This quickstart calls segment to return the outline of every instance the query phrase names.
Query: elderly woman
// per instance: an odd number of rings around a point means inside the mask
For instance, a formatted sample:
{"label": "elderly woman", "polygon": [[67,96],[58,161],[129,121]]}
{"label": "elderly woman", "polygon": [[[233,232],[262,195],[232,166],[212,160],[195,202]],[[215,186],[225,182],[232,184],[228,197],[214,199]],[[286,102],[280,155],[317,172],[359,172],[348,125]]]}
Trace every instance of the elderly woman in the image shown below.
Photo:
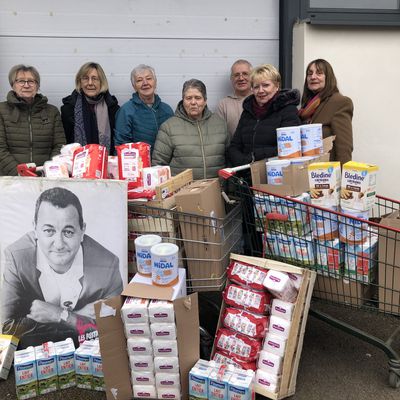
{"label": "elderly woman", "polygon": [[145,142],[149,144],[153,147],[155,142],[156,136],[161,124],[173,115],[173,111],[169,105],[161,101],[160,97],[155,93],[157,85],[157,80],[155,71],[151,66],[140,64],[131,71],[131,82],[135,93],[133,93],[132,98],[122,106],[117,115],[115,134],[116,145],[132,142]]}
{"label": "elderly woman", "polygon": [[248,163],[277,155],[277,142],[276,129],[282,127],[300,125],[300,120],[297,114],[297,107],[300,97],[298,90],[280,90],[281,78],[277,69],[273,66],[269,64],[264,64],[253,69],[250,75],[252,94],[244,100],[242,114],[228,150],[228,155],[230,163],[234,166],[242,165]]}
{"label": "elderly woman", "polygon": [[58,154],[61,147],[65,142],[60,113],[55,106],[48,104],[47,98],[38,92],[40,85],[40,76],[35,67],[20,64],[11,68],[8,77],[12,90],[8,93],[6,102],[0,102],[0,175],[17,175],[17,165],[21,163],[34,163],[41,166],[54,155]]}
{"label": "elderly woman", "polygon": [[303,93],[299,115],[303,123],[322,123],[324,138],[332,135],[336,136],[330,156],[331,161],[340,161],[342,164],[352,159],[353,143],[352,125],[353,109],[353,104],[351,99],[340,94],[337,85],[337,81],[332,66],[325,60],[321,59],[317,59],[310,62],[307,67]]}
{"label": "elderly woman", "polygon": [[218,170],[225,167],[225,152],[228,141],[227,124],[217,115],[212,113],[207,106],[207,96],[205,84],[196,78],[184,82],[182,93],[182,100],[178,103],[175,115],[164,123],[159,130],[155,144],[152,159],[152,165],[170,165],[173,176],[188,168],[193,169],[194,179],[200,179],[217,177]]}
{"label": "elderly woman", "polygon": [[67,143],[79,143],[83,145],[90,144],[99,144],[105,146],[111,155],[114,153],[114,142],[113,133],[115,125],[115,117],[116,113],[119,108],[117,99],[109,93],[108,82],[103,69],[98,63],[88,62],[81,66],[75,78],[75,89],[72,94],[62,99],[63,105],[61,108],[61,114],[65,132]]}

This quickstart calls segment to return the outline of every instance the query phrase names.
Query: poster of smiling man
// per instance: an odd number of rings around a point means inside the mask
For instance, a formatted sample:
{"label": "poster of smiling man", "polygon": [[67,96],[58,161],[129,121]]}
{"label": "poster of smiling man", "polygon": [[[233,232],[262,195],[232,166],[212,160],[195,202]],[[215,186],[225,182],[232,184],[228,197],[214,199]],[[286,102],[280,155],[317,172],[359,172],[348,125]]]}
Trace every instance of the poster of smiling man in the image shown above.
{"label": "poster of smiling man", "polygon": [[71,336],[76,343],[97,337],[94,309],[94,302],[120,294],[127,281],[127,200],[126,183],[118,181],[82,180],[52,180],[39,178],[0,177],[0,252],[2,285],[1,296],[2,333],[19,336],[22,348],[48,341],[59,341]]}

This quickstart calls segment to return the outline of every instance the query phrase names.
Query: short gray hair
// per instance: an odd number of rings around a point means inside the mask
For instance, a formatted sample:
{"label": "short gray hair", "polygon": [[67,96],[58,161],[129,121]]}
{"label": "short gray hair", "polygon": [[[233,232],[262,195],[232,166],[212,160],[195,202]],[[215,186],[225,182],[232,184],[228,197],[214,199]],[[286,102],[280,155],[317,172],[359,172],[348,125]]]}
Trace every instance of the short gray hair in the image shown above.
{"label": "short gray hair", "polygon": [[21,64],[19,64],[14,66],[10,69],[8,77],[11,88],[16,80],[17,75],[20,71],[25,72],[30,72],[33,76],[36,82],[37,82],[38,88],[40,87],[40,75],[36,68],[32,66]]}
{"label": "short gray hair", "polygon": [[244,64],[248,65],[248,66],[251,71],[253,67],[251,63],[248,61],[244,59],[239,59],[237,60],[232,64],[231,69],[231,76],[232,78],[232,74],[234,66],[238,65],[239,64]]}
{"label": "short gray hair", "polygon": [[135,79],[135,75],[141,72],[146,71],[150,71],[153,76],[155,81],[157,82],[157,79],[156,74],[154,68],[148,65],[142,64],[140,64],[134,68],[131,73],[131,81],[132,85],[134,85]]}
{"label": "short gray hair", "polygon": [[184,98],[185,94],[186,93],[188,89],[193,88],[199,90],[205,100],[207,100],[207,95],[206,88],[205,84],[201,81],[196,79],[191,79],[185,82],[184,81],[182,92],[182,98]]}

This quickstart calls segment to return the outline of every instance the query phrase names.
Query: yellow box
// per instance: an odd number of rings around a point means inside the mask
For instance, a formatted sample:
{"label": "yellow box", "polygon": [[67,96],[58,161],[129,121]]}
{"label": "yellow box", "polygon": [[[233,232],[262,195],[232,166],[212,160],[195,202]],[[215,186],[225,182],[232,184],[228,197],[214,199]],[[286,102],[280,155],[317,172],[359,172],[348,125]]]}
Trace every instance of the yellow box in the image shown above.
{"label": "yellow box", "polygon": [[371,209],[375,203],[376,191],[376,177],[378,169],[376,165],[351,161],[343,164],[342,182],[341,189],[340,202],[341,206],[355,210],[364,211]]}

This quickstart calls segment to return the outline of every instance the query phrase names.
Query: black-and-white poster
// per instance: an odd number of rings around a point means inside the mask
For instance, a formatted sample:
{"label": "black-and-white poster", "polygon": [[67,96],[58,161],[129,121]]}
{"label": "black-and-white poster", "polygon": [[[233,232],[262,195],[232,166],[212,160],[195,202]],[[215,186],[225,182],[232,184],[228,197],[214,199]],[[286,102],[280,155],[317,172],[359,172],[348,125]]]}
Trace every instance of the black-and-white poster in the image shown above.
{"label": "black-and-white poster", "polygon": [[1,299],[2,333],[18,336],[22,348],[48,341],[59,341],[71,336],[76,343],[97,337],[95,321],[94,304],[97,300],[119,295],[127,281],[127,190],[125,182],[106,180],[52,180],[40,178],[0,177],[0,223]]}

